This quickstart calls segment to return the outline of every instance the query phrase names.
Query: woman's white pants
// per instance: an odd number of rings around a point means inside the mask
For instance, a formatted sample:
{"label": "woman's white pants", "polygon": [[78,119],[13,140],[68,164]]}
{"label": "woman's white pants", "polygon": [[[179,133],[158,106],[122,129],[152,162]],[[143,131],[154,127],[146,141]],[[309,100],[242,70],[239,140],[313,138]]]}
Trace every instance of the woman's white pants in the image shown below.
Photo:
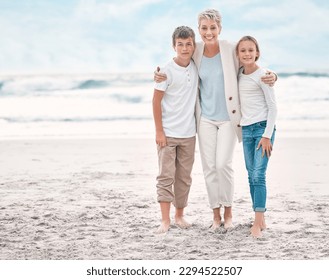
{"label": "woman's white pants", "polygon": [[230,121],[212,121],[201,117],[198,133],[199,145],[203,170],[208,196],[210,208],[214,209],[223,206],[228,207],[232,206],[234,190],[234,172],[232,167],[233,153],[237,141],[237,137]]}

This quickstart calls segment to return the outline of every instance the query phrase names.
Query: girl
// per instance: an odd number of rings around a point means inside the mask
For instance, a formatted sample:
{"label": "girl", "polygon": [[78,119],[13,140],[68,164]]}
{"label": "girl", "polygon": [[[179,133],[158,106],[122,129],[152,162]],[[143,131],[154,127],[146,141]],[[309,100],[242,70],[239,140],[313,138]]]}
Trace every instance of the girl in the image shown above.
{"label": "girl", "polygon": [[275,135],[275,123],[277,112],[276,104],[273,87],[267,85],[261,81],[261,77],[268,71],[259,67],[256,63],[260,55],[259,46],[255,38],[248,36],[244,36],[238,43],[236,47],[236,53],[242,67],[239,73],[238,82],[242,116],[241,120],[243,148],[246,168],[248,172],[248,177],[253,208],[255,215],[253,226],[251,228],[251,235],[256,238],[263,236],[261,232],[266,228],[264,213],[266,210],[266,171],[269,158],[271,153]]}

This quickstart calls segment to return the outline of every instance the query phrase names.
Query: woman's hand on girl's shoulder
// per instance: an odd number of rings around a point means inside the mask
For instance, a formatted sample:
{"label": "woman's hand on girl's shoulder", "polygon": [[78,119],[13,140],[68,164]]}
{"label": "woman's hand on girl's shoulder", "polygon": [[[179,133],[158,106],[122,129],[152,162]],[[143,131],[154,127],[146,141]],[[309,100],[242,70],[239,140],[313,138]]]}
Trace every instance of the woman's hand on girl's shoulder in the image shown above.
{"label": "woman's hand on girl's shoulder", "polygon": [[272,87],[274,86],[277,79],[277,75],[273,72],[269,71],[267,71],[264,76],[261,77],[261,81],[268,85]]}

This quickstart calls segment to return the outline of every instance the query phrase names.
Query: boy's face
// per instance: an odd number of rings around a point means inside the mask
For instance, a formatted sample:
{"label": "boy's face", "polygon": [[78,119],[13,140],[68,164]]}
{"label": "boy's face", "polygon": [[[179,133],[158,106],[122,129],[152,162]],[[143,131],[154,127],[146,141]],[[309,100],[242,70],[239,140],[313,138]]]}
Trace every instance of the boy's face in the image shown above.
{"label": "boy's face", "polygon": [[193,39],[190,37],[186,39],[181,38],[177,38],[176,41],[174,48],[177,54],[177,58],[185,60],[190,60],[193,54],[195,46],[194,48],[194,46]]}

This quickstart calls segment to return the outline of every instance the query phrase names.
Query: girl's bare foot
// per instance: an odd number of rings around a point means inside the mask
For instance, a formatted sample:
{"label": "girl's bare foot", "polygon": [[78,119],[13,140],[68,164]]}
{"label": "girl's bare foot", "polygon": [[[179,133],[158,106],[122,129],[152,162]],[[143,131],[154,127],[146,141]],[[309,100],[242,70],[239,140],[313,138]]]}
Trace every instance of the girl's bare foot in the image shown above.
{"label": "girl's bare foot", "polygon": [[250,230],[251,234],[251,236],[255,238],[259,238],[262,237],[261,228],[260,226],[253,225]]}
{"label": "girl's bare foot", "polygon": [[267,227],[265,222],[265,218],[263,218],[261,225],[261,230],[265,230]]}
{"label": "girl's bare foot", "polygon": [[266,228],[265,220],[264,216],[264,212],[255,212],[255,219],[250,231],[251,231],[251,235],[255,238],[260,238],[262,235],[261,231]]}

